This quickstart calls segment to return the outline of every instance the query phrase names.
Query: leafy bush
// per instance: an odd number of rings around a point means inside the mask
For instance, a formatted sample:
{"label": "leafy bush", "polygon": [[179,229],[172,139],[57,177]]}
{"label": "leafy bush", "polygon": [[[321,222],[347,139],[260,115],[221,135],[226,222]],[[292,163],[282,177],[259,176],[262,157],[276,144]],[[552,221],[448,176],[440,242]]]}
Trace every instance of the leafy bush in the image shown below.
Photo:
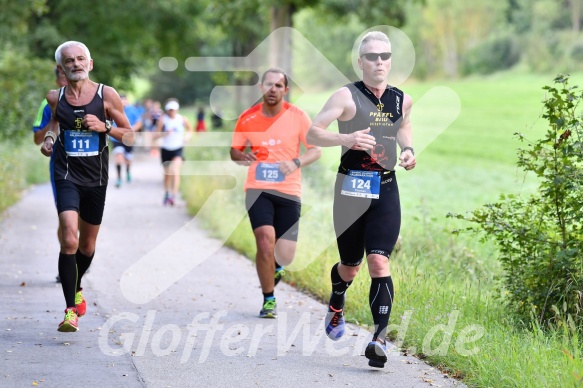
{"label": "leafy bush", "polygon": [[[526,172],[537,174],[539,182],[538,193],[525,199],[517,195],[501,196],[499,202],[487,205],[466,215],[449,215],[456,218],[464,219],[479,225],[465,229],[481,234],[482,239],[495,239],[500,251],[500,261],[505,273],[503,278],[510,307],[520,318],[528,320],[533,310],[540,323],[560,319],[556,314],[557,306],[575,321],[579,328],[583,327],[583,264],[583,167],[582,118],[577,112],[577,107],[583,95],[576,87],[568,87],[569,75],[555,78],[558,88],[546,86],[548,95],[544,102],[543,118],[550,124],[544,137],[518,150],[518,166]],[[517,133],[519,140],[526,142],[525,136]]]}
{"label": "leafy bush", "polygon": [[502,35],[488,40],[469,51],[465,56],[462,63],[462,70],[465,75],[470,74],[489,74],[493,72],[510,68],[518,62],[520,58],[520,53],[513,37],[509,35]]}
{"label": "leafy bush", "polygon": [[42,155],[39,150],[39,146],[34,145],[32,141],[32,131],[28,142],[22,142],[18,145],[13,142],[0,142],[0,184],[0,213],[8,207],[15,203],[20,197],[22,190],[31,184],[45,182],[49,180],[49,174],[48,167],[49,159]]}
{"label": "leafy bush", "polygon": [[24,139],[32,140],[31,129],[39,107],[49,90],[55,88],[54,61],[47,60],[33,59],[13,49],[4,48],[0,55],[0,95],[0,118],[2,122],[0,129],[0,141],[7,141],[18,142]]}

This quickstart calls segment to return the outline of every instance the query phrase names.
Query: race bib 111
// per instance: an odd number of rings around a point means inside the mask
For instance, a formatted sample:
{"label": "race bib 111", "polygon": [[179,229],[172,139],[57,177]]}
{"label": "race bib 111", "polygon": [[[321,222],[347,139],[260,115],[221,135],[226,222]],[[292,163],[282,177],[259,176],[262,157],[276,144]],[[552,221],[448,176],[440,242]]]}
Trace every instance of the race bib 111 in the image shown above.
{"label": "race bib 111", "polygon": [[99,133],[92,131],[84,131],[64,130],[64,136],[65,144],[63,145],[68,156],[77,157],[99,155]]}

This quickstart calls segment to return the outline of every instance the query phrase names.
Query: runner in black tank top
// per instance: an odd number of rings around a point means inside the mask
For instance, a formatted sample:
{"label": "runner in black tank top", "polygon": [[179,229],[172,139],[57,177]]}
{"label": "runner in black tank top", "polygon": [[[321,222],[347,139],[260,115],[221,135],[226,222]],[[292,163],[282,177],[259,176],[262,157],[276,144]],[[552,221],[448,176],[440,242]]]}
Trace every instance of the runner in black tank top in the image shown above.
{"label": "runner in black tank top", "polygon": [[[74,332],[78,330],[78,318],[85,314],[87,306],[81,287],[81,280],[92,262],[97,238],[104,210],[108,178],[108,159],[107,136],[111,136],[119,140],[133,141],[132,130],[123,109],[121,100],[114,88],[91,81],[88,76],[94,65],[88,49],[82,42],[68,41],[58,47],[55,54],[58,69],[66,75],[67,85],[59,90],[52,90],[46,95],[53,114],[41,150],[46,157],[54,154],[54,168],[56,201],[61,232],[58,266],[66,306],[64,319],[57,328],[62,332]],[[118,127],[113,127],[109,118],[115,121]]]}
{"label": "runner in black tank top", "polygon": [[[336,182],[334,205],[334,222],[340,256],[342,264],[349,266],[357,266],[361,264],[364,251],[367,255],[374,253],[389,257],[399,235],[401,217],[398,188],[394,169],[397,160],[396,145],[397,132],[402,120],[403,93],[399,89],[387,87],[379,100],[366,88],[364,82],[360,81],[346,86],[350,91],[356,107],[356,115],[349,121],[338,121],[340,134],[350,134],[361,129],[371,127],[370,134],[375,137],[376,144],[372,150],[368,151],[353,150],[343,146],[343,152]],[[366,186],[368,182],[371,186],[370,194],[358,188],[359,183]],[[374,186],[378,180],[379,186],[376,192]],[[351,177],[351,172],[357,175]],[[363,173],[370,171],[374,174]]]}
{"label": "runner in black tank top", "polygon": [[103,99],[103,84],[99,84],[96,94],[89,104],[82,106],[72,106],[65,97],[65,87],[61,88],[56,110],[56,118],[59,122],[60,132],[54,148],[55,156],[55,164],[54,168],[55,180],[65,179],[77,184],[89,187],[102,186],[107,185],[108,179],[108,165],[109,156],[106,138],[106,134],[88,130],[82,123],[84,115],[91,114],[97,116],[102,122],[106,121]]}
{"label": "runner in black tank top", "polygon": [[[327,336],[333,340],[338,340],[344,333],[344,306],[346,291],[359,271],[365,251],[371,280],[369,303],[375,329],[372,341],[366,346],[365,355],[372,367],[383,367],[387,360],[385,338],[394,294],[388,259],[398,238],[401,221],[399,193],[394,169],[397,163],[407,170],[414,168],[416,163],[412,147],[412,131],[410,117],[412,102],[410,97],[398,89],[387,85],[387,78],[391,68],[391,46],[387,35],[379,31],[373,31],[366,34],[360,43],[358,64],[363,73],[362,81],[347,85],[334,93],[314,120],[308,134],[308,142],[321,146],[343,146],[335,188],[334,205],[334,223],[340,260],[331,270],[332,291],[325,323]],[[339,135],[325,130],[334,120],[338,120]],[[401,149],[401,154],[397,155],[397,143]]]}
{"label": "runner in black tank top", "polygon": [[370,135],[374,136],[377,144],[371,151],[364,151],[352,150],[342,145],[342,153],[339,173],[343,173],[350,169],[357,170],[380,171],[394,170],[397,161],[396,144],[396,137],[402,118],[403,92],[395,87],[387,87],[380,100],[367,89],[362,80],[345,86],[351,91],[356,108],[356,115],[349,121],[338,121],[339,130],[340,134],[349,134],[370,127]]}

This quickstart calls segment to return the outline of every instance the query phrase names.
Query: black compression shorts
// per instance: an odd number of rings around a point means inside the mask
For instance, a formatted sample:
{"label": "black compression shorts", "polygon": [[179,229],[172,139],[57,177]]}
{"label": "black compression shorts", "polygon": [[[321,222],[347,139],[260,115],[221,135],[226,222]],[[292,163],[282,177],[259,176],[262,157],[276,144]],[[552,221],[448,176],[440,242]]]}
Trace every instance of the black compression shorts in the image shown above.
{"label": "black compression shorts", "polygon": [[363,259],[363,253],[370,254],[377,254],[389,257],[397,241],[400,231],[401,217],[399,193],[395,173],[391,171],[381,175],[379,199],[373,199],[347,196],[340,193],[345,175],[339,173],[336,180],[334,202],[334,224],[341,263],[348,266],[359,266]]}
{"label": "black compression shorts", "polygon": [[269,190],[247,189],[246,194],[245,201],[251,223],[253,230],[261,226],[269,225],[275,228],[276,239],[282,238],[286,240],[297,241],[299,228],[299,221],[301,209],[301,203],[299,197],[283,194],[276,191]]}
{"label": "black compression shorts", "polygon": [[183,159],[184,161],[183,152],[183,148],[181,148],[174,150],[169,150],[162,148],[161,149],[161,157],[162,163],[168,162],[173,160],[174,158],[179,157]]}
{"label": "black compression shorts", "polygon": [[107,186],[100,186],[90,187],[78,185],[66,180],[57,180],[55,183],[57,209],[59,214],[64,211],[72,210],[77,212],[80,218],[86,222],[93,225],[101,225],[105,203]]}

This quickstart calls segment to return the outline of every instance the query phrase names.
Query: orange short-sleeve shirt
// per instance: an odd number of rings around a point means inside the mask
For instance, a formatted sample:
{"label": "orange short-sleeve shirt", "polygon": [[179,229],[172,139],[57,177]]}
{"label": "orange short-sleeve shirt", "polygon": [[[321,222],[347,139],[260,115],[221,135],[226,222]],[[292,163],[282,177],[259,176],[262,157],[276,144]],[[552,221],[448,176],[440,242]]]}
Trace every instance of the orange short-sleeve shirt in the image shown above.
{"label": "orange short-sleeve shirt", "polygon": [[271,190],[275,190],[285,194],[301,197],[301,169],[298,169],[280,181],[272,179],[264,179],[266,174],[270,173],[269,169],[276,169],[275,163],[299,157],[300,153],[300,144],[304,144],[305,148],[314,148],[306,142],[306,135],[311,124],[309,116],[301,109],[283,100],[283,107],[279,114],[273,117],[265,117],[262,113],[263,102],[251,107],[240,116],[235,127],[231,146],[243,152],[247,147],[251,147],[251,152],[255,152],[258,160],[249,166],[247,178],[244,188]]}

